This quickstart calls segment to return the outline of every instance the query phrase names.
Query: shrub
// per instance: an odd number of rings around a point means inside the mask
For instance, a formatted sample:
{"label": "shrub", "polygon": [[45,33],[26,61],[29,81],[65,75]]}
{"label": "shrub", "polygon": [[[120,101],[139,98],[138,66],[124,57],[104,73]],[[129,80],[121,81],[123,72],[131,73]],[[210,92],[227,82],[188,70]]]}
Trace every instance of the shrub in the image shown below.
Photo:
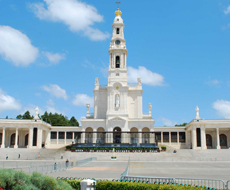
{"label": "shrub", "polygon": [[163,150],[166,150],[166,146],[161,146],[162,151]]}
{"label": "shrub", "polygon": [[38,190],[58,190],[62,189],[75,190],[69,184],[63,181],[56,180],[55,178],[48,176],[40,174],[41,173],[34,172],[31,176],[21,171],[15,171],[11,169],[0,169],[0,187],[4,189],[17,190],[22,190],[20,189],[27,190],[31,190],[29,189]]}
{"label": "shrub", "polygon": [[80,190],[80,180],[63,180],[65,181],[70,185],[76,190]]}
{"label": "shrub", "polygon": [[71,146],[66,146],[66,149],[71,149]]}

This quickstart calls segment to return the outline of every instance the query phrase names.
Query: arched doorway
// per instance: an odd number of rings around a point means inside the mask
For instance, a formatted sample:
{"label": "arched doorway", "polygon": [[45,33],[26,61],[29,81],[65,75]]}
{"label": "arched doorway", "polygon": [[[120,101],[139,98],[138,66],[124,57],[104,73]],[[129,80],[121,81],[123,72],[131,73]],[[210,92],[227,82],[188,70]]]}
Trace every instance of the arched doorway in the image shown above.
{"label": "arched doorway", "polygon": [[103,144],[105,143],[105,132],[104,128],[100,127],[97,129],[97,138],[96,143]]}
{"label": "arched doorway", "polygon": [[115,127],[113,130],[113,143],[121,143],[121,128],[119,127]]}
{"label": "arched doorway", "polygon": [[28,144],[28,138],[29,134],[28,133],[25,137],[25,146],[29,145]]}
{"label": "arched doorway", "polygon": [[206,145],[208,149],[211,149],[212,147],[212,136],[210,134],[206,134]]}
{"label": "arched doorway", "polygon": [[149,128],[145,127],[142,129],[142,143],[147,144],[151,143],[150,142],[150,132]]}
{"label": "arched doorway", "polygon": [[91,127],[87,127],[89,128],[86,128],[85,133],[86,131],[85,136],[85,143],[93,143],[93,129]]}
{"label": "arched doorway", "polygon": [[136,127],[132,127],[134,128],[131,128],[130,133],[131,131],[130,136],[130,144],[137,144],[138,142],[138,129]]}
{"label": "arched doorway", "polygon": [[[15,145],[15,134],[14,132],[11,136],[11,137],[10,145],[12,145],[10,146]],[[19,144],[19,134],[18,137],[18,143],[16,144]]]}
{"label": "arched doorway", "polygon": [[224,134],[220,134],[219,139],[220,137],[220,147],[223,148],[227,148],[227,136]]}

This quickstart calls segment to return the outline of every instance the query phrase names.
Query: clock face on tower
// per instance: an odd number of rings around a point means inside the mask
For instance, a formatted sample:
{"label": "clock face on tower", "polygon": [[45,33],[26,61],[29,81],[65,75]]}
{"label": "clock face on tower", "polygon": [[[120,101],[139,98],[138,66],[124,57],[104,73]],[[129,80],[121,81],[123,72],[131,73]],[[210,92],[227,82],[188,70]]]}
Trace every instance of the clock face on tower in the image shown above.
{"label": "clock face on tower", "polygon": [[115,42],[117,46],[118,45],[120,44],[120,40],[116,40]]}

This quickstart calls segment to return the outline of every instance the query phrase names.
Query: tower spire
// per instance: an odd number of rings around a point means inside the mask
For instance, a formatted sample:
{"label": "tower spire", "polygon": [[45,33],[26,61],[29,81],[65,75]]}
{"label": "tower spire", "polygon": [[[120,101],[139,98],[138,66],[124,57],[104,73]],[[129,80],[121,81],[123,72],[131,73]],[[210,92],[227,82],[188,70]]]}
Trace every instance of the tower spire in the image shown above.
{"label": "tower spire", "polygon": [[119,11],[119,4],[122,3],[118,1],[120,0],[118,0],[116,3],[118,7],[117,8]]}

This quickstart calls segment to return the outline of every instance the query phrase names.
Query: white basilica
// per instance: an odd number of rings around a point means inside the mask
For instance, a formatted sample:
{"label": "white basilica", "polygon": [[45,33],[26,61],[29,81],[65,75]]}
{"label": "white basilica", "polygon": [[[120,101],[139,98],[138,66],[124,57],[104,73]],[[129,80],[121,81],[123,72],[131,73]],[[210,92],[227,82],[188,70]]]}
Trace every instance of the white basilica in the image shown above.
{"label": "white basilica", "polygon": [[36,108],[36,117],[32,120],[0,119],[0,142],[1,148],[59,148],[74,143],[74,146],[85,147],[101,146],[102,147],[146,147],[169,146],[178,149],[214,149],[229,148],[230,144],[230,120],[226,119],[212,119],[208,120],[199,118],[199,108],[196,106],[196,115],[194,119],[185,126],[181,127],[154,127],[154,120],[151,113],[152,104],[144,105],[149,107],[149,113],[142,113],[142,88],[141,79],[137,77],[137,84],[131,85],[127,83],[127,55],[126,42],[124,36],[124,25],[119,8],[115,13],[116,16],[112,25],[113,32],[109,50],[109,56],[108,85],[100,85],[98,77],[95,80],[94,95],[94,113],[89,113],[89,104],[86,105],[87,111],[86,118],[81,120],[82,126],[80,127],[52,126],[38,118],[37,114],[38,110]]}

